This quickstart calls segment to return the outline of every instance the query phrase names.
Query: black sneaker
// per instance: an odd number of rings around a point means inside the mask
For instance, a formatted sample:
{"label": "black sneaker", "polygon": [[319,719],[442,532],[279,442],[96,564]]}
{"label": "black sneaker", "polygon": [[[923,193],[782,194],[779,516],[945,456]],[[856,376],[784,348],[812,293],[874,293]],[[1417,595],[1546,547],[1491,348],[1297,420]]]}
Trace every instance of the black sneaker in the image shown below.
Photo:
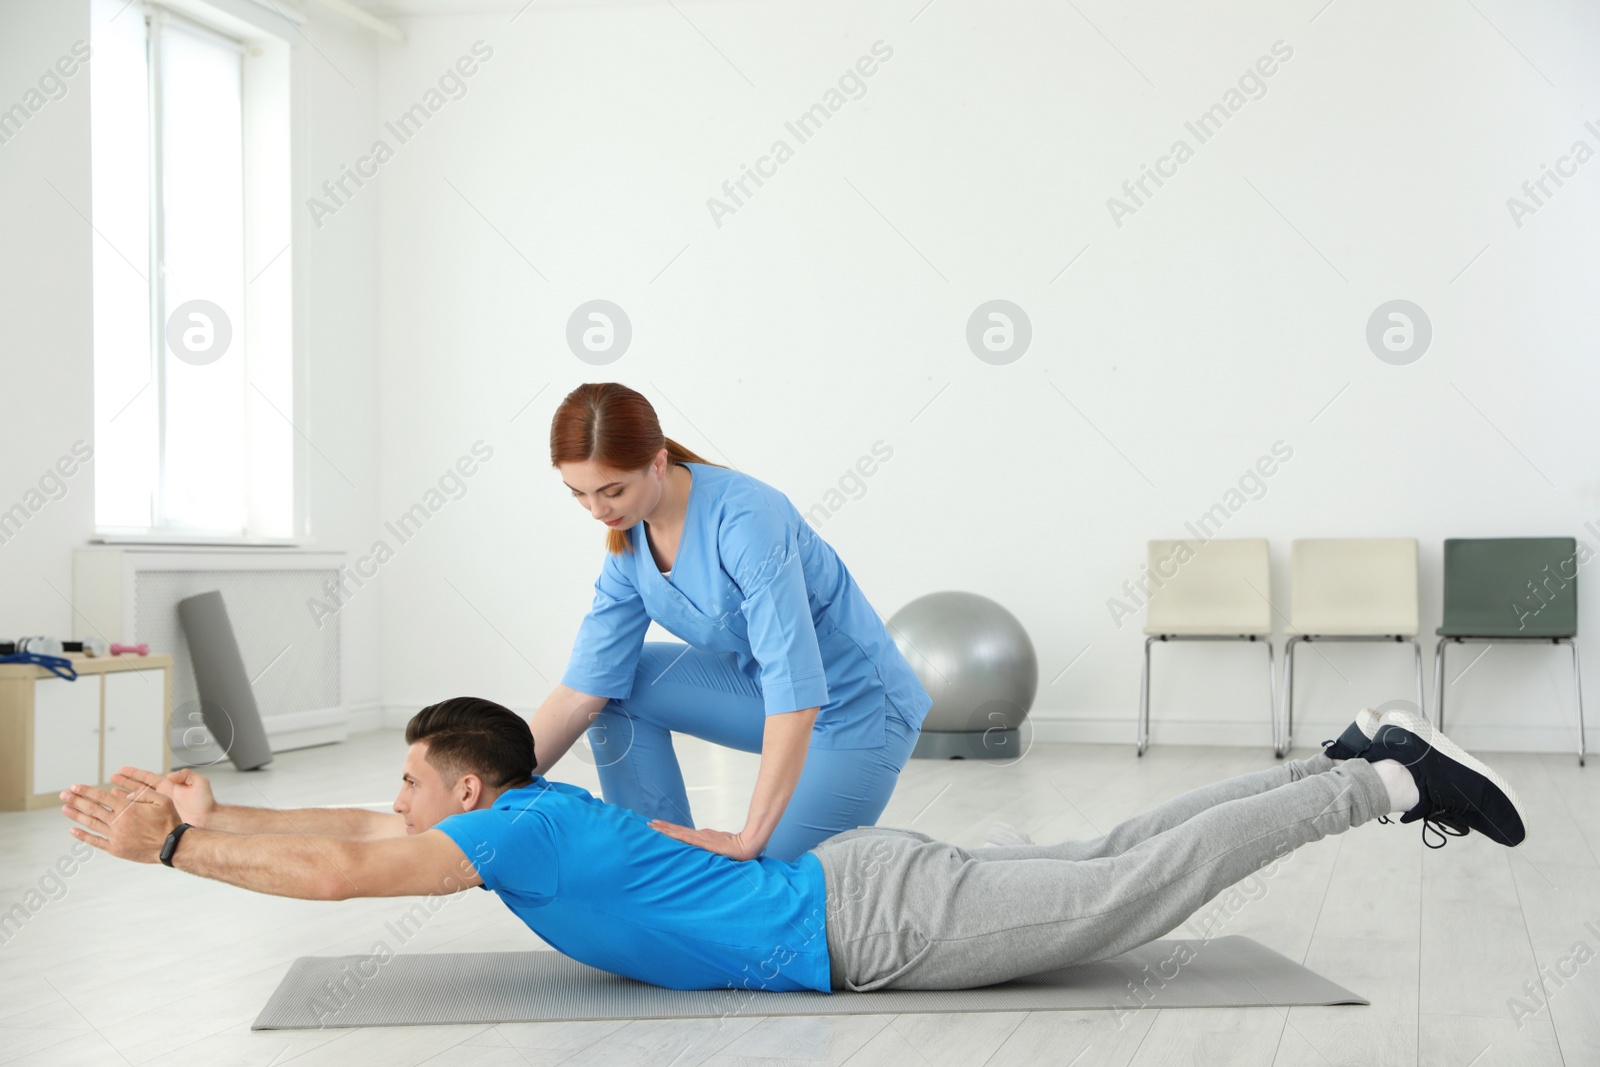
{"label": "black sneaker", "polygon": [[1361,757],[1381,724],[1378,713],[1373,708],[1363,708],[1357,715],[1356,719],[1345,729],[1338,739],[1331,741],[1323,741],[1325,755],[1334,760],[1343,760]]}
{"label": "black sneaker", "polygon": [[[1486,765],[1472,757],[1419,717],[1399,711],[1388,713],[1362,756],[1370,762],[1392,759],[1407,767],[1416,782],[1421,801],[1399,819],[1403,823],[1424,821],[1423,842],[1430,848],[1444,847],[1446,837],[1461,837],[1473,829],[1498,843],[1513,848],[1525,839],[1525,824],[1519,801],[1512,787]],[[1439,835],[1437,844],[1429,839],[1429,829]]]}

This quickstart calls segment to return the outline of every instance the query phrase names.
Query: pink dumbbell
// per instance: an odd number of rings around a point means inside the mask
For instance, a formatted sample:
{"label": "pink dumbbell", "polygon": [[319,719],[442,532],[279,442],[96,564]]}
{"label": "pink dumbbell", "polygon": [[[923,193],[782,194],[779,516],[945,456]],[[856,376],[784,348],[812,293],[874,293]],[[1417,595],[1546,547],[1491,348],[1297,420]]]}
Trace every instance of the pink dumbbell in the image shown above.
{"label": "pink dumbbell", "polygon": [[111,643],[110,648],[110,654],[114,656],[126,653],[144,656],[149,654],[149,648],[147,643],[131,644]]}

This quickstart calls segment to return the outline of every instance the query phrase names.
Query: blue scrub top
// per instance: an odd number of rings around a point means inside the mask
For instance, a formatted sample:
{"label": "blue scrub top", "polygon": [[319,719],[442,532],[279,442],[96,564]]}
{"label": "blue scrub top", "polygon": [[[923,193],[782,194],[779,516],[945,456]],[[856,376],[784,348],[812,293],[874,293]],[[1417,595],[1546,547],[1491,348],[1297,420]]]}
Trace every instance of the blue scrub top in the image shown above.
{"label": "blue scrub top", "polygon": [[919,729],[932,700],[837,554],[804,519],[784,494],[747,474],[717,466],[687,462],[692,476],[682,535],[669,580],[657,568],[641,521],[630,530],[634,550],[620,555],[606,553],[590,611],[581,624],[562,683],[583,694],[621,699],[630,695],[646,630],[652,620],[697,649],[735,654],[738,669],[760,685],[766,715],[820,707],[810,744],[818,748],[869,749],[885,744],[885,716],[892,715]]}
{"label": "blue scrub top", "polygon": [[810,851],[792,863],[764,857],[742,862],[677,840],[650,828],[645,817],[595,798],[586,789],[536,776],[529,786],[504,792],[489,808],[449,816],[437,825],[466,855],[487,887],[549,945],[586,965],[672,989],[831,990],[826,933],[826,887],[820,859]]}

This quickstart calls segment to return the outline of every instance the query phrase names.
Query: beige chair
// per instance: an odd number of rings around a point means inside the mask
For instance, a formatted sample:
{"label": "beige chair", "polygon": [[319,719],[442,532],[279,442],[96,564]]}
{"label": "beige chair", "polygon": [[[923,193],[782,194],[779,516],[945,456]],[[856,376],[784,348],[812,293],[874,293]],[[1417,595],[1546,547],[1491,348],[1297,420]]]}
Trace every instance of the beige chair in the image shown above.
{"label": "beige chair", "polygon": [[1309,539],[1292,541],[1291,635],[1286,643],[1283,694],[1284,724],[1275,753],[1282,758],[1292,746],[1294,652],[1297,644],[1324,641],[1389,641],[1413,644],[1419,716],[1425,707],[1422,653],[1417,638],[1419,627],[1417,540],[1406,538],[1365,538],[1361,539]]}
{"label": "beige chair", "polygon": [[1183,540],[1149,541],[1147,550],[1152,593],[1147,607],[1146,637],[1140,696],[1137,751],[1141,757],[1148,746],[1151,661],[1152,642],[1180,640],[1245,640],[1262,643],[1267,652],[1269,715],[1276,743],[1275,666],[1270,638],[1272,622],[1268,544],[1265,539],[1214,539],[1202,542]]}

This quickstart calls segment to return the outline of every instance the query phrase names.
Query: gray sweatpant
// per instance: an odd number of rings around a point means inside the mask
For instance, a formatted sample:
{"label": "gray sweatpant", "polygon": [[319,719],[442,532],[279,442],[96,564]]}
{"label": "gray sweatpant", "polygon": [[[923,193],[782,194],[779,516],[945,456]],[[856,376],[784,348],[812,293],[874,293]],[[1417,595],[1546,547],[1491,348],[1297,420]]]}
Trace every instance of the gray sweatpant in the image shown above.
{"label": "gray sweatpant", "polygon": [[1191,791],[1121,824],[1099,840],[965,849],[911,830],[867,826],[830,837],[813,849],[822,863],[827,889],[826,933],[833,989],[946,989],[982,986],[1061,967],[1115,956],[1167,934],[1217,894],[1305,843],[1351,828],[1388,812],[1388,792],[1370,763],[1360,759],[1336,762],[1321,754]]}

